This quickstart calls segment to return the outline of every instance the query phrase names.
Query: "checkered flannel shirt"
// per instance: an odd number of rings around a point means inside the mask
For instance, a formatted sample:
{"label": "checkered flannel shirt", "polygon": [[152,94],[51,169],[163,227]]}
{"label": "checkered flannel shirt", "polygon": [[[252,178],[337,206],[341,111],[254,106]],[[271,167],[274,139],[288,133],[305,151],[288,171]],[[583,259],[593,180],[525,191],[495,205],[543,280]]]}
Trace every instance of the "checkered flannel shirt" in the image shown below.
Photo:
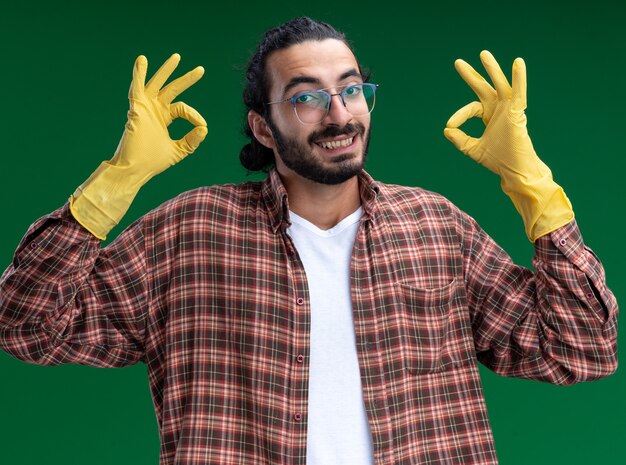
{"label": "checkered flannel shirt", "polygon": [[[119,367],[141,362],[146,364],[160,432],[162,465],[305,464],[306,452],[310,306],[305,271],[286,230],[290,224],[286,191],[275,171],[265,181],[202,188],[184,193],[140,218],[105,248],[71,218],[67,205],[32,224],[0,281],[0,348],[22,360],[40,364],[76,363],[101,367]],[[497,373],[565,385],[604,377],[616,370],[616,300],[606,285],[603,268],[594,254],[584,245],[575,221],[535,241],[534,271],[513,264],[508,255],[469,217],[439,195],[424,190],[374,182],[364,171],[360,176],[360,191],[364,212],[353,248],[350,272],[355,334],[365,407],[372,432],[375,464],[497,464],[478,368],[478,360]]]}

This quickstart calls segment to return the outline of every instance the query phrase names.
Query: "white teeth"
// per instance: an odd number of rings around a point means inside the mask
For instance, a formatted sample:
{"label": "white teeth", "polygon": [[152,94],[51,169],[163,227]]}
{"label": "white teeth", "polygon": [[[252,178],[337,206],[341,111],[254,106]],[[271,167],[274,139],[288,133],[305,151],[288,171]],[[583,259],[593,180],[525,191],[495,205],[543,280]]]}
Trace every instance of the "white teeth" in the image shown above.
{"label": "white teeth", "polygon": [[353,137],[352,137],[348,139],[332,141],[322,142],[319,143],[320,146],[326,149],[334,149],[342,147],[346,147],[351,145],[353,141]]}

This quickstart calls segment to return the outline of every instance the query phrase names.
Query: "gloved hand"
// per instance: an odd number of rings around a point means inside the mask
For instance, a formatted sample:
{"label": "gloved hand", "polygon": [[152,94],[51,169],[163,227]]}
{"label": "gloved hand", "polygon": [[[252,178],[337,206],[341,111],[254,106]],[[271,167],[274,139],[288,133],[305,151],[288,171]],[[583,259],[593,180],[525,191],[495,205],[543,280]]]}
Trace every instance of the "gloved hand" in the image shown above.
{"label": "gloved hand", "polygon": [[[135,61],[129,94],[130,108],[124,132],[112,159],[104,162],[97,169],[70,197],[70,210],[75,219],[96,237],[104,240],[107,234],[123,217],[140,188],[150,179],[181,160],[194,151],[204,139],[207,133],[206,121],[196,110],[182,102],[171,103],[177,96],[200,79],[205,71],[199,66],[161,89],[180,61],[180,55],[174,54],[169,58],[146,85],[147,59],[141,55]],[[184,118],[196,127],[179,140],[175,141],[170,138],[167,128],[175,118]]]}
{"label": "gloved hand", "polygon": [[[476,93],[481,102],[473,102],[459,109],[447,122],[444,134],[459,150],[500,176],[502,189],[510,197],[524,222],[527,235],[532,242],[538,238],[555,230],[571,221],[574,216],[571,205],[562,188],[553,181],[551,170],[537,157],[527,131],[525,110],[527,105],[526,96],[526,70],[524,61],[519,57],[513,63],[512,88],[491,52],[483,51],[479,56],[494,85],[495,89],[464,60],[456,60],[455,67],[463,79]],[[458,128],[471,117],[481,117],[486,127],[480,139],[470,137]]]}

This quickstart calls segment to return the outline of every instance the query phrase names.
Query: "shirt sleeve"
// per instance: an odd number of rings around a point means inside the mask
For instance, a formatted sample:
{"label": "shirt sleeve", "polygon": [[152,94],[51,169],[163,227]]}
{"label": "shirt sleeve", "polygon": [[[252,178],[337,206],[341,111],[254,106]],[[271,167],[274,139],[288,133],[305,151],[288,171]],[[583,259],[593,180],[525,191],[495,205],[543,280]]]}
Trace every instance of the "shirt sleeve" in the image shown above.
{"label": "shirt sleeve", "polygon": [[139,362],[143,356],[143,338],[145,317],[149,303],[145,255],[141,219],[134,223],[106,248],[101,248],[100,242],[73,219],[67,204],[37,221],[31,226],[18,246],[11,263],[0,279],[0,348],[18,359],[44,365],[75,363],[99,367],[120,367]]}
{"label": "shirt sleeve", "polygon": [[525,378],[559,384],[567,384],[598,379],[613,373],[617,367],[617,321],[618,307],[615,297],[606,285],[604,270],[600,261],[584,243],[575,220],[535,242],[534,271],[513,264],[509,256],[469,216],[459,220],[462,225],[462,243],[463,265],[475,346],[478,359],[489,368],[500,375]]}

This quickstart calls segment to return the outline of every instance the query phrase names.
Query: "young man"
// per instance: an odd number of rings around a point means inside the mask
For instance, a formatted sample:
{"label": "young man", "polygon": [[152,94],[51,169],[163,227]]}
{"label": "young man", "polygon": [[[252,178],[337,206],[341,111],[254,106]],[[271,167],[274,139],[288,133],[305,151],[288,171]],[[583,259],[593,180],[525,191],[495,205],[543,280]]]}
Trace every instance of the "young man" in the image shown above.
{"label": "young man", "polygon": [[[0,347],[18,358],[40,364],[80,363],[97,366],[126,366],[140,361],[146,363],[160,430],[162,464],[480,464],[497,464],[476,361],[500,374],[564,384],[597,379],[615,371],[617,302],[605,285],[603,267],[583,243],[567,198],[533,150],[525,125],[526,90],[524,62],[514,61],[512,87],[488,51],[480,55],[495,89],[465,62],[457,61],[457,70],[480,98],[451,117],[444,134],[461,150],[502,177],[502,186],[522,216],[530,239],[535,243],[534,272],[515,265],[473,220],[441,196],[419,189],[377,183],[364,170],[377,85],[369,83],[343,35],[328,25],[300,17],[266,33],[249,64],[244,100],[249,110],[247,132],[251,139],[241,152],[241,162],[250,170],[270,169],[265,182],[202,188],[184,193],[137,220],[105,249],[100,244],[146,181],[195,150],[207,133],[203,117],[191,107],[171,101],[203,75],[200,67],[162,88],[180,59],[173,55],[146,85],[147,60],[140,56],[135,64],[127,126],[113,159],[102,164],[71,198],[68,204],[32,224],[0,282]],[[179,142],[170,140],[166,126],[180,116],[197,126]],[[480,139],[469,138],[457,128],[471,116],[481,116],[487,127]]]}

